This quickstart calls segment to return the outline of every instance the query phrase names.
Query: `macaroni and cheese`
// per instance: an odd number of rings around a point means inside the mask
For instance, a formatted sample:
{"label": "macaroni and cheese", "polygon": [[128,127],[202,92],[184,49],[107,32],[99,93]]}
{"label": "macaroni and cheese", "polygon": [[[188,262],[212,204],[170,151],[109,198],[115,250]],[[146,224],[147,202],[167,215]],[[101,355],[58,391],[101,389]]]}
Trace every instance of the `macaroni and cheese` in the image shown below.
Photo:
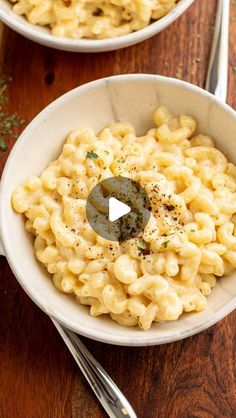
{"label": "macaroni and cheese", "polygon": [[[208,136],[196,133],[196,121],[190,116],[174,117],[166,107],[159,107],[154,114],[156,127],[149,130],[145,136],[137,137],[133,126],[126,122],[113,122],[97,135],[92,129],[81,129],[70,133],[63,147],[61,155],[44,170],[40,177],[30,176],[24,184],[17,187],[12,196],[13,209],[26,216],[26,230],[35,236],[34,248],[37,259],[44,264],[53,277],[53,283],[59,291],[75,295],[80,304],[89,305],[92,317],[107,314],[115,321],[124,326],[138,326],[143,330],[148,330],[153,322],[177,320],[183,312],[201,311],[207,307],[207,297],[216,283],[216,278],[229,273],[236,267],[236,233],[235,229],[236,197],[236,166],[228,162],[224,154],[215,147],[212,139]],[[148,224],[139,236],[121,243],[107,240],[96,234],[87,221],[85,207],[88,194],[98,182],[113,176],[124,176],[139,182],[149,196],[152,209]]]}
{"label": "macaroni and cheese", "polygon": [[50,26],[52,34],[59,37],[100,39],[117,37],[123,35],[136,31],[148,25],[152,22],[164,16],[174,7],[178,0],[11,0],[14,4],[13,9],[17,14],[24,15],[32,25]]}

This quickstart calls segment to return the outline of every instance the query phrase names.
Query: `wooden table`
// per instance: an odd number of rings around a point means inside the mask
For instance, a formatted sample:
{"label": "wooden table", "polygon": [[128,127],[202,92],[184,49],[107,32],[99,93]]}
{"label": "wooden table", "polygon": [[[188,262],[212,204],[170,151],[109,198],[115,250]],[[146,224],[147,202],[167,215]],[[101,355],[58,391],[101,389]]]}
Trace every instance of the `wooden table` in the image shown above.
{"label": "wooden table", "polygon": [[[9,111],[17,110],[28,122],[45,106],[63,93],[79,85],[95,79],[121,73],[154,73],[178,77],[204,87],[213,29],[216,0],[196,0],[193,6],[169,28],[155,37],[141,44],[121,51],[92,55],[61,52],[34,44],[6,28],[2,31],[0,62],[0,72],[11,75],[13,80],[9,87],[10,102]],[[236,416],[235,370],[236,336],[236,311],[215,326],[198,335],[179,342],[158,347],[139,348],[114,347],[86,339],[85,343],[129,399],[140,418],[232,418]],[[49,319],[31,301],[17,283],[5,259],[1,256],[0,304],[1,308],[0,323],[0,418],[100,418],[106,416]],[[231,7],[229,88],[228,103],[236,109],[236,5],[234,0]],[[0,155],[2,169],[8,153]]]}

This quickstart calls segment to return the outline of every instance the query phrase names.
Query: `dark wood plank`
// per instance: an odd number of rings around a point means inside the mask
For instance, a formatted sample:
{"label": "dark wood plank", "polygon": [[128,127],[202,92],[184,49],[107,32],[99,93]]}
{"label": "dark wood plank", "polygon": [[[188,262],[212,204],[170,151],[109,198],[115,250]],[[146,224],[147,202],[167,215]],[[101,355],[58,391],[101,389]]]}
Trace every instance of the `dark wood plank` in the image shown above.
{"label": "dark wood plank", "polygon": [[[11,112],[17,109],[19,114],[28,121],[49,103],[68,90],[89,81],[114,74],[144,72],[178,77],[204,87],[213,28],[216,0],[196,0],[188,12],[162,33],[139,45],[119,51],[94,55],[66,53],[49,49],[32,43],[4,27],[1,49],[0,64],[1,73],[12,75],[13,80],[9,87],[10,102],[8,106]],[[89,340],[85,341],[90,350],[106,369],[132,403],[140,418],[232,418],[236,416],[236,386],[235,382],[236,346],[236,311],[215,326],[197,336],[179,342],[158,347],[137,348],[114,347]],[[28,418],[101,418],[106,416],[75,364],[50,321],[28,298],[18,284],[5,259],[0,259],[0,302],[1,306],[0,325],[0,417],[7,418],[23,417]],[[236,109],[236,4],[232,0],[230,39],[230,59],[228,103]],[[3,168],[8,153],[0,155],[0,167]],[[14,143],[10,139],[9,148]]]}

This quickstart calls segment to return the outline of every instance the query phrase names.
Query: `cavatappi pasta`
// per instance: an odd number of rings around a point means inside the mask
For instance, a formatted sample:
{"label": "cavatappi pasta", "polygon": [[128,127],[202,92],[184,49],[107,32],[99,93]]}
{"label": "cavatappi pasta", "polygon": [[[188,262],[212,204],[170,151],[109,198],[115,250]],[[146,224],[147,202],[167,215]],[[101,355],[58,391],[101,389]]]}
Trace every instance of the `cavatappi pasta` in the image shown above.
{"label": "cavatappi pasta", "polygon": [[[53,277],[54,286],[62,292],[74,294],[79,303],[90,306],[91,316],[109,314],[113,320],[124,326],[138,326],[143,330],[148,330],[153,322],[178,320],[182,312],[201,311],[207,307],[207,297],[216,283],[216,278],[229,273],[236,267],[236,236],[235,229],[236,197],[236,166],[228,162],[225,156],[215,147],[212,139],[208,135],[196,134],[196,121],[190,116],[175,117],[164,107],[159,107],[153,116],[157,127],[150,129],[144,137],[137,137],[134,128],[128,123],[112,123],[97,135],[90,129],[80,129],[69,134],[60,156],[45,169],[40,177],[29,177],[23,185],[17,187],[11,197],[14,210],[26,216],[26,230],[35,236],[35,255]],[[103,239],[94,232],[86,220],[85,205],[89,192],[99,181],[112,176],[125,176],[139,182],[148,194],[152,205],[152,213],[148,224],[141,235],[121,244]]]}
{"label": "cavatappi pasta", "polygon": [[152,22],[164,16],[174,7],[178,0],[79,0],[11,0],[14,4],[13,9],[17,14],[24,15],[32,25],[50,26],[53,35],[60,37],[77,38],[87,38],[98,39],[111,38],[127,34],[140,29],[148,25]]}

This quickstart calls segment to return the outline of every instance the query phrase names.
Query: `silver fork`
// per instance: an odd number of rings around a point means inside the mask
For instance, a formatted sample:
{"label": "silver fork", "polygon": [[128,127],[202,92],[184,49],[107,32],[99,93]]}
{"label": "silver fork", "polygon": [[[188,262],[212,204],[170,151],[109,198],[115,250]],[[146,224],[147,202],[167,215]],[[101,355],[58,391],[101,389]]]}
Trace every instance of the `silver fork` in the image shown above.
{"label": "silver fork", "polygon": [[215,28],[209,63],[206,81],[205,89],[215,95],[220,101],[225,102],[227,98],[228,74],[228,46],[229,22],[230,4],[230,0],[218,0],[217,10],[215,22]]}
{"label": "silver fork", "polygon": [[89,352],[80,339],[75,333],[61,326],[58,322],[51,318],[51,319],[75,360],[83,374],[87,380],[95,394],[110,418],[138,418],[127,399],[102,367]]}
{"label": "silver fork", "polygon": [[[137,418],[136,414],[128,401],[119,389],[101,366],[89,352],[76,334],[60,325],[55,320],[51,318],[54,324],[74,358],[95,394],[110,418]],[[218,4],[215,24],[215,28],[205,88],[213,94],[220,100],[225,102],[227,95],[228,71],[228,41],[229,19],[230,0],[218,0]]]}

